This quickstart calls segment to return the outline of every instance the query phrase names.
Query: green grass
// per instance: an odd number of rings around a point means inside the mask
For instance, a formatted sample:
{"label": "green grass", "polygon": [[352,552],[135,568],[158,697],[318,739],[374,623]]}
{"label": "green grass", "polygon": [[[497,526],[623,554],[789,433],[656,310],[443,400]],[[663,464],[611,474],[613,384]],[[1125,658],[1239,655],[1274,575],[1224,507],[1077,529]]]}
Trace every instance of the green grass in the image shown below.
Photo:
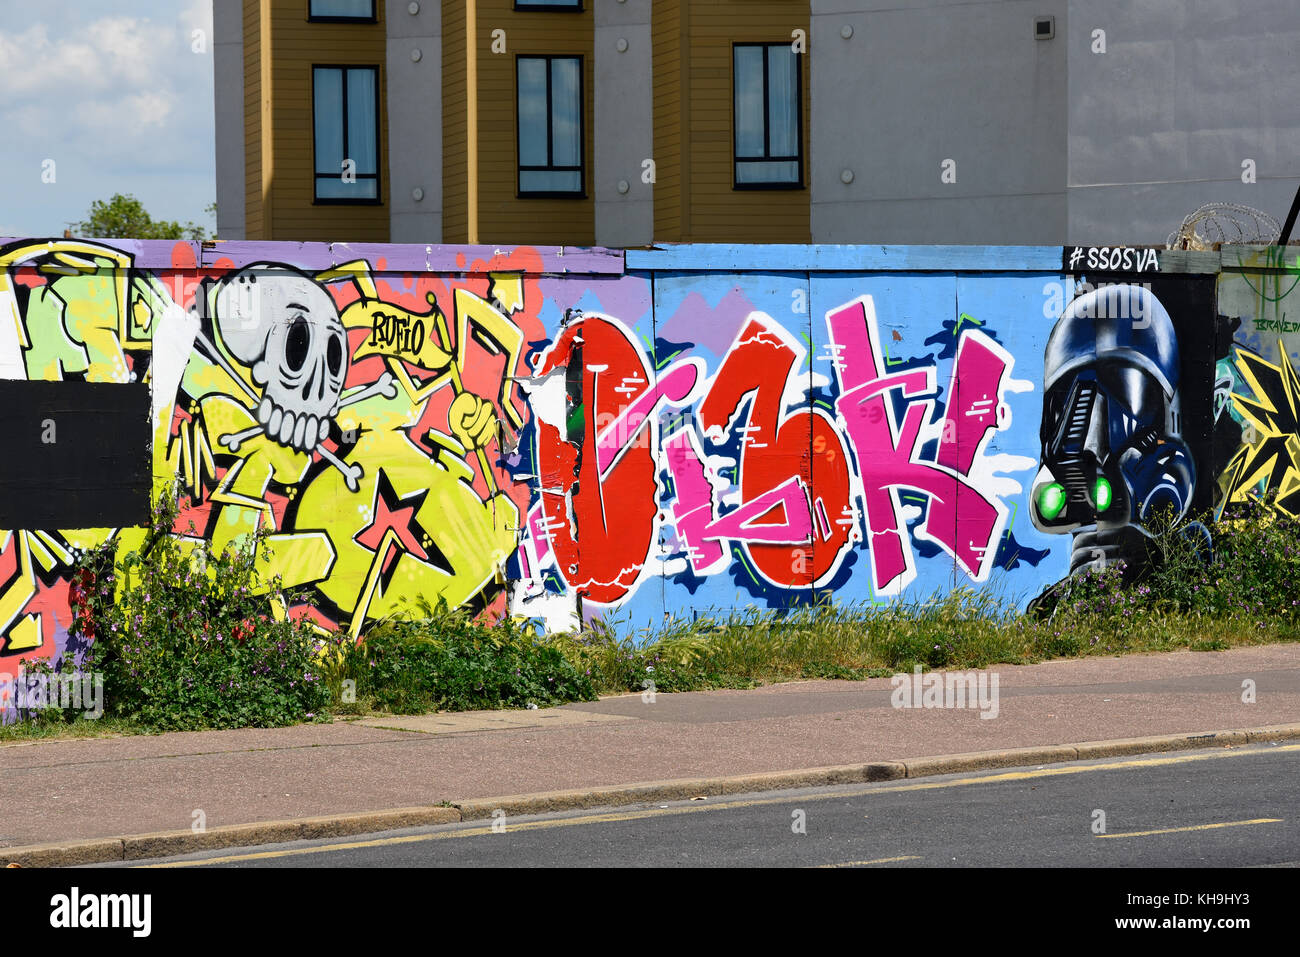
{"label": "green grass", "polygon": [[975,669],[997,664],[1028,664],[1049,659],[1182,650],[1196,651],[1300,640],[1300,627],[1288,619],[1212,618],[1193,613],[1127,614],[1071,613],[1043,621],[995,609],[977,592],[959,589],[936,601],[919,605],[801,609],[786,615],[759,610],[696,622],[706,630],[684,633],[685,623],[670,623],[661,631],[635,636],[645,643],[637,648],[632,637],[619,640],[601,628],[575,636],[553,636],[549,639],[591,672],[597,692],[604,694],[641,690],[651,680],[657,691],[742,688],[783,681],[825,678],[858,680],[922,668]]}
{"label": "green grass", "polygon": [[148,733],[149,729],[140,723],[127,718],[106,716],[93,720],[78,716],[70,718],[63,712],[56,710],[47,711],[26,720],[0,726],[0,743],[52,739],[80,739],[116,737]]}
{"label": "green grass", "polygon": [[[1155,570],[1141,576],[1121,564],[1066,579],[1032,614],[1018,611],[1018,604],[985,588],[959,587],[921,602],[800,607],[788,611],[752,608],[667,620],[655,627],[635,629],[597,621],[577,633],[547,634],[526,621],[486,624],[468,612],[418,601],[407,615],[371,625],[360,647],[342,639],[325,643],[326,657],[315,664],[332,705],[319,717],[548,706],[610,694],[752,687],[775,682],[826,678],[858,680],[922,668],[976,669],[998,664],[1026,664],[1052,659],[1190,650],[1205,651],[1300,640],[1300,522],[1260,505],[1230,514],[1214,526],[1214,554],[1210,557],[1192,525],[1157,521],[1149,547]],[[124,734],[147,730],[127,715],[91,721],[46,717],[0,728],[0,740]]]}

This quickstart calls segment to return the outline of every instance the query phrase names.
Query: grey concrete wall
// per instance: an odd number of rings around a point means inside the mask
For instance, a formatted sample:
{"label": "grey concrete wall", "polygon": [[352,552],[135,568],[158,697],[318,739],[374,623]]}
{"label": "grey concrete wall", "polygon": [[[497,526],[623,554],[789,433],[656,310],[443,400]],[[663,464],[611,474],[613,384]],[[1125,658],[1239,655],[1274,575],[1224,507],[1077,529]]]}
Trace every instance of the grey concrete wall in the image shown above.
{"label": "grey concrete wall", "polygon": [[[442,129],[441,0],[386,0],[387,49],[386,58],[388,143],[387,148],[391,243],[440,243],[442,236]],[[419,51],[419,60],[413,60],[412,51]]]}
{"label": "grey concrete wall", "polygon": [[212,0],[213,38],[216,196],[217,208],[217,237],[223,240],[245,239],[245,163],[242,0]]}
{"label": "grey concrete wall", "polygon": [[[1069,0],[1069,223],[1066,241],[1072,244],[1163,243],[1186,215],[1205,202],[1236,202],[1260,208],[1283,221],[1300,179],[1300,102],[1295,81],[1300,43],[1300,4],[1293,0]],[[1242,161],[1255,160],[1257,183],[1242,183]],[[1105,53],[1093,52],[1094,30],[1105,30]]]}
{"label": "grey concrete wall", "polygon": [[[1062,242],[1066,225],[1066,0],[991,0],[981,3],[941,0],[812,0],[811,226],[814,243],[927,243],[1048,244]],[[1033,34],[1036,16],[1055,15],[1056,38],[1038,41]],[[945,159],[956,160],[956,183],[941,181]],[[852,171],[851,183],[841,181],[844,170]],[[852,27],[852,37],[842,37],[843,27]]]}
{"label": "grey concrete wall", "polygon": [[595,208],[595,244],[610,247],[648,245],[653,239],[653,185],[642,182],[643,160],[653,157],[653,101],[651,24],[651,0],[591,0],[594,5],[594,112],[594,166],[592,185]]}

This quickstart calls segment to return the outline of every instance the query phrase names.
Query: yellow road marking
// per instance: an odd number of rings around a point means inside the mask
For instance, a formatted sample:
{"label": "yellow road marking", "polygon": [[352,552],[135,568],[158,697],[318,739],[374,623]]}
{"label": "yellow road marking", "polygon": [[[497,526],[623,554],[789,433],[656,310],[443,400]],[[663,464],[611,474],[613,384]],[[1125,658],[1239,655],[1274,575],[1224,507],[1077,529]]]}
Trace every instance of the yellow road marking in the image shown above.
{"label": "yellow road marking", "polygon": [[820,865],[816,865],[816,869],[845,868],[897,862],[911,860],[918,860],[921,858],[912,854],[907,856],[902,856],[862,861],[857,861],[838,863]]}
{"label": "yellow road marking", "polygon": [[[576,816],[568,818],[507,824],[507,832],[637,820],[650,817],[779,804],[787,804],[992,783],[1000,783],[1103,771],[1156,767],[1235,757],[1300,751],[1300,743],[1266,749],[1246,750],[1236,749],[1217,752],[1145,758],[1099,764],[1072,765],[937,781],[883,786],[867,790],[841,791],[812,795],[794,795],[752,800],[694,804],[675,808],[663,808]],[[202,866],[220,862],[248,861],[455,838],[480,836],[493,833],[489,825],[443,832],[280,850],[138,866],[145,867],[183,867]]]}
{"label": "yellow road marking", "polygon": [[1241,821],[1226,822],[1132,832],[1094,835],[1099,838],[1124,838],[1175,833],[1200,831],[1232,827],[1271,823],[1279,823],[1283,819],[1253,819]]}
{"label": "yellow road marking", "polygon": [[[298,848],[187,861],[179,861],[140,866],[161,868],[199,866],[215,862],[256,860],[308,854],[437,840],[480,836],[493,833],[492,825],[487,825],[436,833],[333,844],[306,848]],[[695,805],[674,809],[661,809],[603,814],[561,819],[523,822],[508,824],[502,833],[536,830],[590,823],[605,823],[635,820],[658,815],[687,813],[712,809],[707,806]],[[730,806],[742,806],[748,802],[735,802]],[[771,803],[764,800],[751,803]]]}

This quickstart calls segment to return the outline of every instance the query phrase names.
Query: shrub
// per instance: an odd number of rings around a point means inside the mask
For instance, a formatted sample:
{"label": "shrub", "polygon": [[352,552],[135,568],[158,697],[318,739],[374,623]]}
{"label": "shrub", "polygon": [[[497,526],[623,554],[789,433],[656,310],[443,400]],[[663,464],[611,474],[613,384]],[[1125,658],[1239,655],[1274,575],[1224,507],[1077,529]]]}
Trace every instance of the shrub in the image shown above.
{"label": "shrub", "polygon": [[263,581],[255,557],[269,557],[263,532],[252,537],[245,545],[215,553],[208,541],[183,540],[172,533],[179,507],[172,495],[164,494],[154,508],[152,527],[141,547],[116,560],[113,541],[83,557],[74,579],[79,584],[72,635],[89,643],[88,664],[104,672],[105,711],[134,719],[149,730],[187,730],[284,725],[320,716],[329,702],[316,660],[322,641],[308,622],[284,614],[294,599],[282,590],[279,579]]}
{"label": "shrub", "polygon": [[1057,587],[1057,604],[1053,614],[1053,622],[1058,624],[1096,619],[1111,623],[1128,617],[1152,600],[1153,587],[1145,582],[1130,585],[1128,567],[1126,561],[1118,561],[1100,568],[1091,568],[1070,577]]}
{"label": "shrub", "polygon": [[1215,546],[1214,572],[1216,577],[1214,612],[1224,617],[1277,617],[1291,620],[1300,615],[1300,577],[1295,574],[1296,563],[1300,561],[1300,521],[1276,509],[1271,503],[1253,501],[1235,505],[1225,511],[1220,521],[1214,526]]}
{"label": "shrub", "polygon": [[541,642],[533,629],[508,619],[495,627],[482,623],[466,610],[450,610],[442,600],[435,608],[423,603],[418,616],[388,620],[371,629],[360,644],[347,650],[341,671],[356,682],[356,694],[381,709],[402,714],[483,709],[542,707],[573,701],[590,701],[596,697],[590,678],[577,669],[558,648]]}
{"label": "shrub", "polygon": [[1179,524],[1170,510],[1148,516],[1147,564],[1151,572],[1143,580],[1149,590],[1141,593],[1152,606],[1165,611],[1199,614],[1213,614],[1220,610],[1222,599],[1219,578],[1221,565],[1214,553],[1223,547],[1218,527],[1211,533],[1209,516],[1195,516]]}

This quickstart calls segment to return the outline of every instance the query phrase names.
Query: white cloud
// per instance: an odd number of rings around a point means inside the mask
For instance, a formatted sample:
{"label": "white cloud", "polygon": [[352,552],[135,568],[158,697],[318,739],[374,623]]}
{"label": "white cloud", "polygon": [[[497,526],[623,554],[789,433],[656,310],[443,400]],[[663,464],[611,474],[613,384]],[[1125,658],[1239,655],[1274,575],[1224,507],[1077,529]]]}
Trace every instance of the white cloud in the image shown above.
{"label": "white cloud", "polygon": [[72,113],[81,135],[90,134],[111,138],[107,146],[126,145],[130,155],[140,150],[139,144],[144,136],[165,134],[168,127],[168,119],[178,102],[175,94],[169,91],[143,91],[118,96],[110,107],[98,102],[81,102]]}
{"label": "white cloud", "polygon": [[145,87],[157,81],[180,39],[180,33],[176,25],[129,17],[104,17],[87,22],[56,26],[61,31],[52,36],[50,24],[37,23],[11,38],[0,34],[0,73],[6,77],[6,88],[11,96],[54,92],[86,94]]}
{"label": "white cloud", "polygon": [[[0,207],[6,220],[32,235],[53,234],[84,215],[91,201],[119,192],[136,194],[155,217],[208,222],[204,209],[214,197],[211,0],[193,0],[180,10],[172,0],[49,0],[37,5],[5,4],[0,11],[0,76],[4,77],[5,95],[0,101],[0,135],[7,143],[0,155]],[[52,158],[57,164],[57,182],[42,182],[42,164]],[[203,53],[193,51],[194,30],[203,30]]]}

